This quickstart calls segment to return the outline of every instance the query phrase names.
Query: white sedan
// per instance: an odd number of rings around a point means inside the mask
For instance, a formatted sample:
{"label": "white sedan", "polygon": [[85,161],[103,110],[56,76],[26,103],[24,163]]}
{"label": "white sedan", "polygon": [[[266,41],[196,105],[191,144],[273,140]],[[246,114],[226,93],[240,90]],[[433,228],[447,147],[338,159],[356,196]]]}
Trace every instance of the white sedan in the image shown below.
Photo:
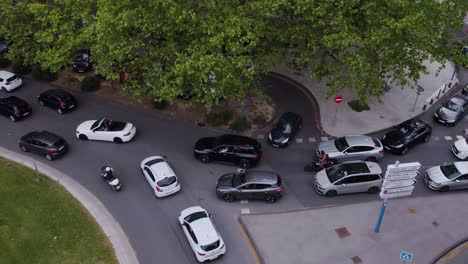
{"label": "white sedan", "polygon": [[223,240],[217,231],[211,220],[211,215],[203,208],[199,206],[195,206],[184,209],[179,216],[179,222],[198,261],[203,262],[207,260],[212,260],[226,253],[226,248]]}
{"label": "white sedan", "polygon": [[164,197],[168,196],[177,192],[181,189],[179,181],[177,177],[169,165],[163,157],[159,156],[152,156],[145,159],[141,162],[141,169],[145,177],[153,190],[156,197]]}
{"label": "white sedan", "polygon": [[89,120],[82,123],[77,127],[76,131],[76,135],[78,139],[85,140],[93,140],[112,141],[116,143],[121,143],[130,141],[134,137],[136,133],[136,128],[133,124],[117,121],[110,120],[103,118],[98,120]]}
{"label": "white sedan", "polygon": [[458,140],[457,140],[452,147],[452,151],[456,157],[457,157],[462,160],[468,160],[468,138],[463,138]]}

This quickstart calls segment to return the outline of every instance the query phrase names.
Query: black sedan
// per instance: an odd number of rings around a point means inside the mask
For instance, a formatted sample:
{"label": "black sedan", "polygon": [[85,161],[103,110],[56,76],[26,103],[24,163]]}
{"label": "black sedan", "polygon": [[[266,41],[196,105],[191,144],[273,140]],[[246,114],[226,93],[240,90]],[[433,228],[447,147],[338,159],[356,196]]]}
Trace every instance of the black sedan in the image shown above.
{"label": "black sedan", "polygon": [[450,101],[444,102],[442,106],[434,115],[434,120],[442,124],[449,126],[454,126],[458,121],[462,119],[468,109],[468,98],[462,95],[456,95],[449,100]]}
{"label": "black sedan", "polygon": [[52,160],[62,156],[67,152],[68,148],[66,143],[64,139],[54,134],[47,131],[35,131],[27,134],[20,138],[19,142],[19,146],[22,151],[26,152],[30,151],[45,156],[47,160]]}
{"label": "black sedan", "polygon": [[81,49],[75,54],[72,65],[73,71],[81,73],[85,73],[92,70],[92,66],[90,62],[90,50],[88,49]]}
{"label": "black sedan", "polygon": [[289,144],[292,139],[298,132],[302,126],[302,118],[298,114],[291,112],[285,112],[278,121],[273,127],[269,134],[268,139],[269,143],[273,146],[278,147],[285,147]]}
{"label": "black sedan", "polygon": [[392,152],[400,154],[406,154],[409,148],[413,146],[418,143],[426,142],[430,139],[432,132],[432,127],[428,124],[422,120],[418,119],[414,119],[401,124],[383,136],[381,141],[386,149]]}
{"label": "black sedan", "polygon": [[10,120],[14,122],[20,119],[22,119],[28,116],[32,113],[32,109],[30,105],[25,101],[15,96],[10,96],[8,97],[4,97],[0,98],[0,114],[1,114],[9,118],[10,118]]}
{"label": "black sedan", "polygon": [[76,108],[77,103],[74,97],[69,93],[63,90],[59,89],[51,89],[40,94],[37,98],[40,105],[49,107],[55,110],[60,114],[70,111]]}

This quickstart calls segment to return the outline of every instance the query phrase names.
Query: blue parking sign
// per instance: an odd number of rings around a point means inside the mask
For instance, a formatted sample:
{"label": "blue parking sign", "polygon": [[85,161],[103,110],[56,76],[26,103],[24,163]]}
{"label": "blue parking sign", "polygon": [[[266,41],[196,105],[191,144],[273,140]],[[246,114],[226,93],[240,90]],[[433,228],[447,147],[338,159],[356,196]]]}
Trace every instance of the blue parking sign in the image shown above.
{"label": "blue parking sign", "polygon": [[400,255],[400,259],[404,262],[402,263],[408,263],[412,261],[413,259],[413,254],[408,252],[402,251]]}

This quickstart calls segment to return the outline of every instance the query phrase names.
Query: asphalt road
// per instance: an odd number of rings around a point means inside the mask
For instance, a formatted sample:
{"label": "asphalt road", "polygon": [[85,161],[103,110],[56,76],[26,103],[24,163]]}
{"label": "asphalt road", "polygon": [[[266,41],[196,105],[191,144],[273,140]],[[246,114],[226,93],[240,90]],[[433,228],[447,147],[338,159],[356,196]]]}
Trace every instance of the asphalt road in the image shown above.
{"label": "asphalt road", "polygon": [[[33,107],[33,114],[27,119],[16,123],[10,122],[7,118],[1,119],[0,145],[19,152],[17,141],[23,135],[34,130],[48,130],[65,138],[70,146],[70,152],[60,159],[47,163],[71,176],[99,198],[123,227],[136,251],[141,263],[197,263],[177,220],[180,211],[189,206],[201,205],[214,215],[213,219],[227,246],[227,253],[216,263],[255,263],[255,259],[241,231],[237,218],[241,212],[266,212],[334,204],[344,204],[379,199],[377,195],[358,194],[328,198],[317,195],[312,186],[312,174],[303,171],[303,166],[310,162],[317,143],[305,140],[301,143],[294,143],[285,149],[277,149],[269,146],[262,140],[264,155],[259,167],[276,170],[284,178],[285,196],[275,204],[266,204],[260,201],[226,203],[216,198],[214,189],[218,176],[236,170],[235,166],[215,164],[204,165],[193,158],[193,144],[198,138],[218,134],[210,129],[197,127],[193,124],[161,115],[156,112],[113,102],[106,99],[87,94],[75,93],[79,103],[78,110],[61,116],[49,108],[41,108],[35,98],[41,92],[52,87],[47,84],[25,80],[25,86],[11,94],[27,100]],[[433,124],[433,138],[426,144],[418,146],[403,157],[387,154],[380,163],[383,168],[397,159],[401,162],[420,161],[425,167],[455,160],[449,149],[457,135],[462,135],[468,121],[464,119],[456,128],[448,128]],[[137,135],[130,143],[118,145],[113,143],[89,141],[84,142],[75,138],[75,128],[82,121],[101,117],[131,122],[137,126]],[[181,192],[166,198],[155,198],[139,168],[140,161],[151,155],[166,155],[173,169],[181,181]],[[279,109],[297,112],[305,117],[304,128],[297,137],[304,139],[320,137],[314,116],[309,111],[314,111],[301,91],[294,89],[290,83],[279,80],[266,79],[265,84],[272,97],[281,99]],[[104,164],[110,164],[124,184],[122,193],[113,192],[99,176],[99,168]],[[414,195],[441,195],[427,189],[422,182],[418,182]],[[451,136],[453,140],[446,140],[443,136]],[[36,159],[46,159],[38,155]]]}

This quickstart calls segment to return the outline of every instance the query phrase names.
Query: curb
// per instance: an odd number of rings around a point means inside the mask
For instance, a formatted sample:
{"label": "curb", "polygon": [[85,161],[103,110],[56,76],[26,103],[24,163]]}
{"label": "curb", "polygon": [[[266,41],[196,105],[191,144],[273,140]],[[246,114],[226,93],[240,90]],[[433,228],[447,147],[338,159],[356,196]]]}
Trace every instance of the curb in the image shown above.
{"label": "curb", "polygon": [[442,259],[442,258],[448,254],[453,250],[461,245],[466,242],[468,242],[468,236],[458,241],[451,246],[446,249],[443,251],[433,259],[430,263],[433,264],[438,264],[436,263]]}
{"label": "curb", "polygon": [[65,188],[68,192],[84,206],[93,217],[108,238],[112,245],[119,263],[126,264],[137,264],[139,263],[135,252],[130,243],[124,231],[118,222],[114,219],[112,215],[100,201],[91,193],[69,176],[41,162],[35,160],[2,147],[0,147],[0,156],[28,167],[34,170],[37,170]]}
{"label": "curb", "polygon": [[242,216],[241,214],[238,218],[238,220],[242,228],[245,232],[253,247],[260,263],[260,264],[264,264],[266,263],[263,257],[260,253],[258,246],[249,230],[245,224],[242,218]]}

